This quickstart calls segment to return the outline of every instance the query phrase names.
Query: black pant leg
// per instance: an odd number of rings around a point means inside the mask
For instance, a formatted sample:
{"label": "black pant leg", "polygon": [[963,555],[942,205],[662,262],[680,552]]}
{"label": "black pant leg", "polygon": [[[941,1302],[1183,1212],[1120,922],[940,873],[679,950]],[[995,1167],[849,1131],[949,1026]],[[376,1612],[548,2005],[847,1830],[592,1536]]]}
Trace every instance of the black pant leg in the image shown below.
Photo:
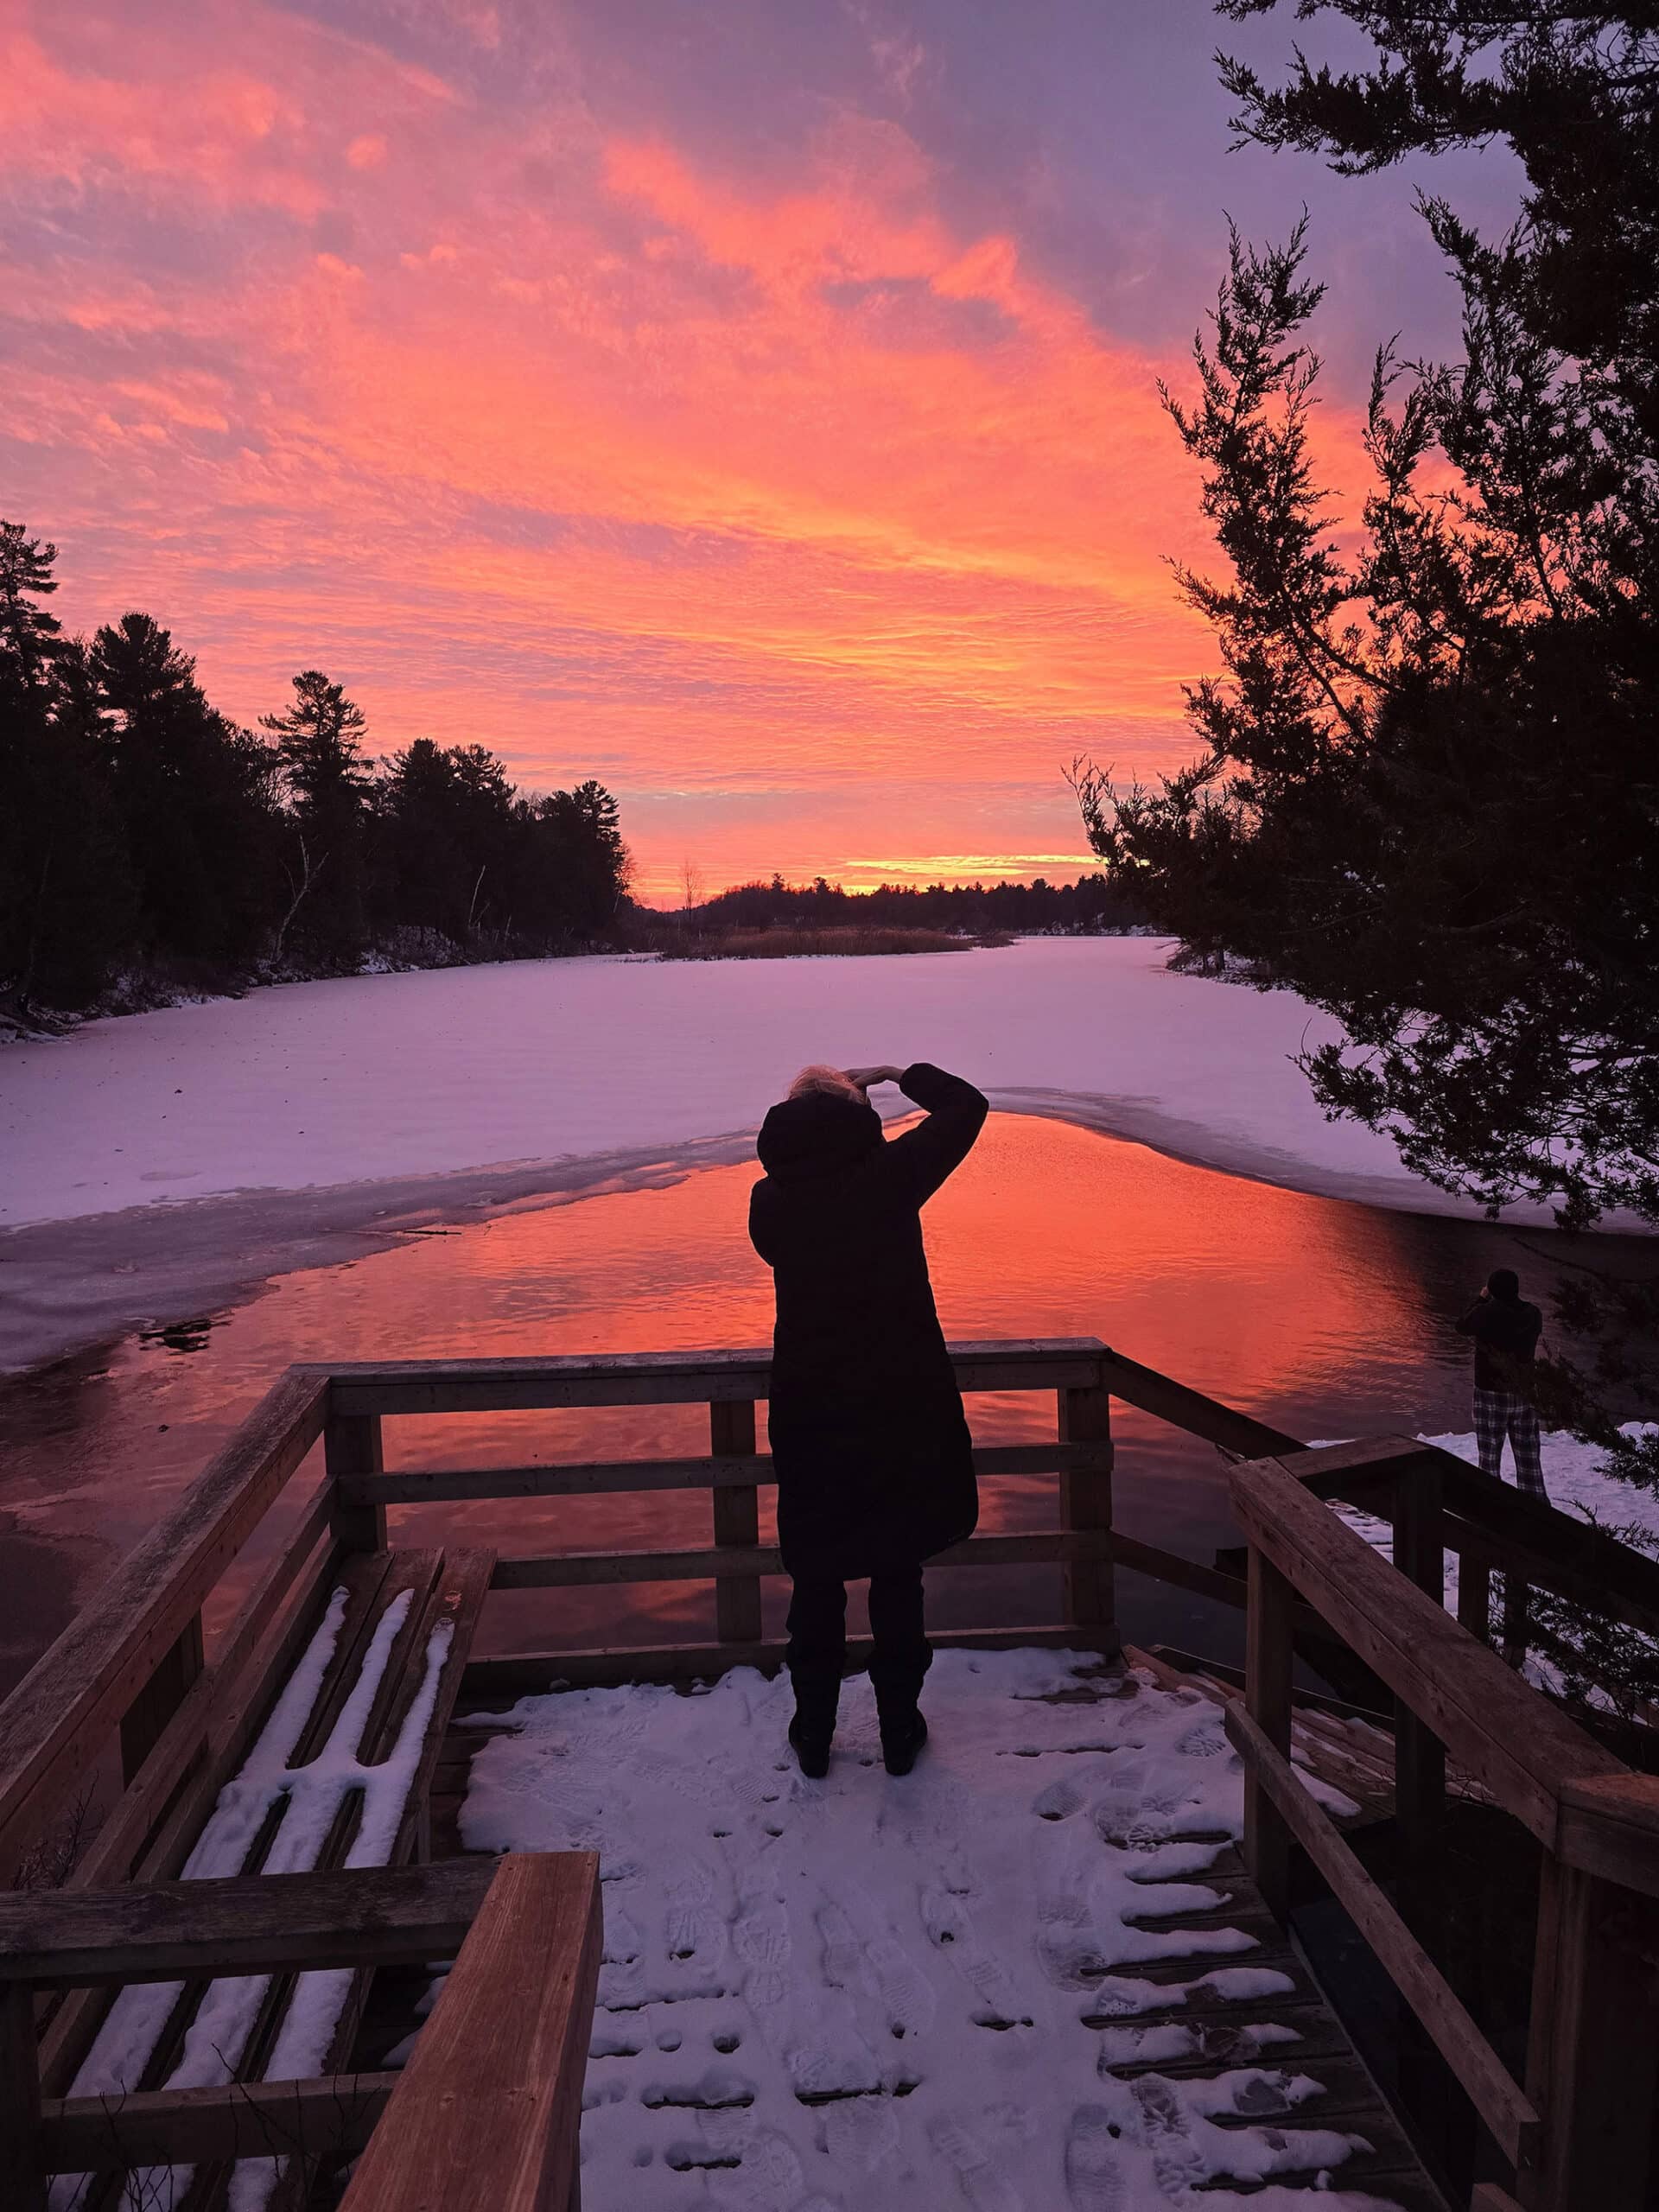
{"label": "black pant leg", "polygon": [[870,1578],[868,1601],[874,1649],[869,1672],[879,1704],[915,1702],[933,1656],[925,1633],[923,1568],[918,1565]]}
{"label": "black pant leg", "polygon": [[845,1585],[836,1579],[795,1579],[787,1619],[788,1641],[786,1660],[799,1708],[811,1707],[814,1719],[832,1725],[838,1698],[845,1654]]}

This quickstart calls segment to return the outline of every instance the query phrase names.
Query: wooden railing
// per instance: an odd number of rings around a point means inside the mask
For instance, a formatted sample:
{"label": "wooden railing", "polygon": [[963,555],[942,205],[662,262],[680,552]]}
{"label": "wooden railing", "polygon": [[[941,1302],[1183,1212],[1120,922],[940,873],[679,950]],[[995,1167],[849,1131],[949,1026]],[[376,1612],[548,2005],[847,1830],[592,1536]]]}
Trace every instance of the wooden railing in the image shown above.
{"label": "wooden railing", "polygon": [[[469,2212],[477,2204],[517,2212],[575,2206],[582,2078],[591,2026],[601,1943],[598,1859],[589,1853],[455,1859],[436,1867],[260,1877],[0,1897],[0,2201],[10,2212],[45,2212],[49,2176],[276,2158],[338,2165],[361,2152],[341,2212]],[[35,2019],[39,1993],[105,1985],[446,1960],[455,1961],[404,2071],[73,2099],[41,2097]]]}
{"label": "wooden railing", "polygon": [[[1478,1549],[1480,1534],[1445,1511],[1447,1493],[1471,1510],[1491,1503],[1459,1463],[1407,1437],[1238,1464],[1230,1472],[1233,1507],[1249,1540],[1246,1700],[1227,1712],[1228,1732],[1246,1763],[1245,1859],[1272,1910],[1287,1913],[1292,1843],[1300,1845],[1363,1935],[1515,2170],[1516,2198],[1530,2212],[1636,2212],[1646,2201],[1659,2050],[1654,1972],[1659,1962],[1659,1780],[1634,1773],[1540,1694],[1443,1605],[1443,1545]],[[1514,2079],[1414,1932],[1299,1778],[1290,1758],[1293,1609],[1298,1599],[1314,1610],[1371,1669],[1395,1697],[1396,1801],[1407,1872],[1425,1869],[1440,1820],[1447,1757],[1537,1839],[1542,1866],[1525,2083]],[[1393,1566],[1319,1501],[1346,1495],[1394,1522]],[[1549,1583],[1560,1566],[1524,1553],[1531,1579]]]}
{"label": "wooden railing", "polygon": [[[346,1551],[384,1545],[389,1510],[449,1501],[707,1489],[711,1499],[711,1542],[696,1549],[543,1554],[499,1560],[494,1586],[505,1590],[705,1578],[715,1586],[715,1642],[641,1650],[545,1654],[475,1662],[474,1687],[494,1689],[557,1674],[570,1681],[709,1673],[741,1658],[770,1662],[779,1653],[761,1637],[760,1580],[779,1569],[776,1548],[758,1542],[758,1490],[773,1480],[770,1457],[755,1451],[755,1407],[770,1388],[766,1353],[725,1352],[293,1367],[283,1375],[174,1509],[137,1547],[0,1710],[0,1883],[18,1878],[117,1746],[125,1791],[69,1878],[76,1885],[174,1876],[264,1689],[291,1655],[319,1586]],[[948,1556],[955,1563],[1005,1568],[1048,1561],[1062,1568],[1061,1604],[1053,1620],[1009,1626],[1003,1641],[1043,1637],[1115,1651],[1114,1565],[1134,1568],[1230,1604],[1243,1604],[1242,1583],[1112,1529],[1110,1401],[1116,1396],[1233,1452],[1296,1449],[1295,1440],[1087,1339],[964,1343],[951,1349],[964,1391],[1053,1392],[1058,1416],[1052,1441],[978,1447],[975,1461],[984,1475],[1054,1473],[1056,1523],[1047,1530],[976,1536]],[[451,1412],[702,1402],[710,1408],[707,1455],[585,1464],[384,1471],[384,1420]],[[241,1609],[214,1663],[204,1664],[201,1608],[319,1439],[324,1449],[324,1479]]]}
{"label": "wooden railing", "polygon": [[[1659,1627],[1659,1570],[1601,1535],[1401,1436],[1319,1452],[1090,1339],[960,1343],[950,1349],[963,1391],[1053,1393],[1052,1438],[975,1449],[982,1475],[1055,1475],[1053,1526],[976,1537],[944,1556],[957,1566],[1058,1566],[1062,1589],[1054,1618],[940,1641],[1067,1643],[1109,1654],[1118,1648],[1113,1577],[1121,1567],[1249,1611],[1249,1697],[1230,1721],[1250,1770],[1246,1849],[1268,1902],[1283,1910],[1290,1840],[1300,1841],[1353,1914],[1512,2160],[1527,2212],[1634,2208],[1636,2108],[1652,2084],[1653,2033],[1630,2031],[1659,1877],[1656,1785],[1628,1773],[1481,1644],[1491,1574],[1588,1599],[1640,1628]],[[710,1541],[694,1548],[536,1553],[497,1560],[492,1587],[510,1590],[704,1580],[715,1593],[712,1643],[475,1659],[466,1679],[476,1689],[701,1675],[782,1656],[763,1636],[761,1580],[780,1571],[776,1548],[759,1542],[759,1494],[774,1471],[757,1446],[756,1408],[770,1387],[763,1351],[293,1367],[0,1709],[0,1883],[33,1878],[66,1813],[118,1755],[124,1789],[66,1877],[70,1890],[171,1879],[312,1620],[320,1592],[347,1552],[385,1545],[388,1513],[446,1502],[707,1490]],[[1410,1847],[1427,1848],[1440,1816],[1446,1751],[1540,1839],[1546,1866],[1531,2055],[1524,2087],[1510,2077],[1404,1921],[1302,1789],[1288,1763],[1290,1648],[1302,1636],[1343,1638],[1396,1697],[1399,1812]],[[452,1413],[698,1403],[709,1406],[709,1451],[689,1458],[385,1471],[383,1422]],[[1230,1575],[1132,1538],[1112,1525],[1113,1398],[1219,1447],[1250,1548],[1249,1578]],[[204,1663],[201,1608],[319,1440],[322,1479],[244,1603],[213,1663]],[[1397,1571],[1319,1502],[1344,1494],[1394,1519]],[[1442,1546],[1463,1556],[1463,1625],[1440,1605]],[[48,2105],[42,2141],[82,2119]],[[217,2143],[241,2122],[200,2119]],[[444,2061],[465,2077],[465,2050]]]}

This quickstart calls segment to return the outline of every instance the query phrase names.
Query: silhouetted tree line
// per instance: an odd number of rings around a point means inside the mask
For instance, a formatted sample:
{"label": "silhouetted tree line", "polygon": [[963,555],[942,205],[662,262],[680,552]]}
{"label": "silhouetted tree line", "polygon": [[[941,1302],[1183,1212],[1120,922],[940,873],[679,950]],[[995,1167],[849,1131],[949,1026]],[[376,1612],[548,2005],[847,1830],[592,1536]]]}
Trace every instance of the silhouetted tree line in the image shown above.
{"label": "silhouetted tree line", "polygon": [[56,590],[55,548],[0,522],[0,996],[16,1013],[86,1007],[135,970],[161,985],[353,971],[372,953],[410,966],[576,949],[609,936],[624,899],[630,866],[613,798],[594,781],[540,796],[515,789],[500,759],[480,744],[442,746],[424,738],[381,760],[369,757],[364,712],[320,671],[296,676],[290,705],[250,732],[211,707],[196,679],[194,661],[149,615],[133,613],[85,638],[65,638],[45,603]]}
{"label": "silhouetted tree line", "polygon": [[1071,885],[1051,884],[1040,876],[1028,884],[884,886],[865,893],[849,893],[820,877],[805,885],[789,886],[781,876],[729,888],[691,911],[698,927],[719,929],[857,926],[931,928],[987,934],[1000,931],[1085,934],[1116,932],[1144,924],[1149,918],[1143,903],[1131,892],[1095,873]]}

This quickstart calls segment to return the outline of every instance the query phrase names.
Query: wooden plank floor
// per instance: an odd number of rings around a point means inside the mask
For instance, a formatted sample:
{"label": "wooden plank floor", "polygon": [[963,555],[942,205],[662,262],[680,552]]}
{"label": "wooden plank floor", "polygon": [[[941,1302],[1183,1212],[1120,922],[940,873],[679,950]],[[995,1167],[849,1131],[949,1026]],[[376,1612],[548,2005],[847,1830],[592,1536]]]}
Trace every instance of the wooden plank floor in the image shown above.
{"label": "wooden plank floor", "polygon": [[[1364,2193],[1407,2212],[1447,2212],[1445,2202],[1291,1941],[1269,1915],[1231,1847],[1201,1878],[1224,1901],[1206,1910],[1144,1916],[1147,1925],[1198,1932],[1211,1927],[1241,1929],[1255,1938],[1258,1947],[1231,1960],[1206,1956],[1139,1963],[1102,1979],[1098,2009],[1083,2011],[1083,2026],[1098,2038],[1097,2075],[1128,2089],[1147,2136],[1167,2135],[1173,2158],[1180,2153],[1192,2084],[1216,2082],[1215,2098],[1202,2101],[1205,2118],[1222,2127],[1274,2127],[1293,2148],[1304,2131],[1335,2129],[1366,2143],[1320,2181],[1318,2165],[1278,2172],[1271,2185],[1308,2193],[1311,2207],[1328,2188]],[[1392,1802],[1392,1740],[1385,1732],[1339,1717],[1298,1711],[1298,1747],[1313,1768],[1358,1805],[1345,1826],[1381,1817]],[[431,1829],[435,1856],[462,1852],[459,1820],[472,1758],[493,1732],[487,1723],[450,1726],[432,1777]],[[1274,1994],[1231,1997],[1205,1982],[1213,1969],[1232,1964],[1270,1971],[1289,1985]],[[1224,1683],[1184,1675],[1133,1651],[1126,1656],[1165,1688],[1195,1690],[1221,1706],[1237,1693]],[[1291,2085],[1300,2075],[1319,2082],[1319,2094],[1300,2100]],[[1198,2185],[1252,2194],[1254,2184],[1235,2178]],[[1090,1694],[1086,1687],[1062,1694],[1069,1700]],[[1171,1993],[1161,2004],[1147,1986]],[[1123,2009],[1130,1988],[1136,2010]]]}

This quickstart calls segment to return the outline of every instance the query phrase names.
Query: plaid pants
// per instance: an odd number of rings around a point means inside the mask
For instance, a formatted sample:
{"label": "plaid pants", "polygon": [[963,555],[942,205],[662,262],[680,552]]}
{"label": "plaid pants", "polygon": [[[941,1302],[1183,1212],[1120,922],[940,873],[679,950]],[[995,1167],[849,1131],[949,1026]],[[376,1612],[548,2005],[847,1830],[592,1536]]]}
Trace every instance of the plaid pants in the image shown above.
{"label": "plaid pants", "polygon": [[1541,1472],[1539,1425],[1535,1408],[1526,1400],[1510,1393],[1474,1389],[1473,1411],[1480,1466],[1484,1472],[1501,1478],[1502,1451],[1506,1434],[1512,1450],[1518,1489],[1548,1503]]}

